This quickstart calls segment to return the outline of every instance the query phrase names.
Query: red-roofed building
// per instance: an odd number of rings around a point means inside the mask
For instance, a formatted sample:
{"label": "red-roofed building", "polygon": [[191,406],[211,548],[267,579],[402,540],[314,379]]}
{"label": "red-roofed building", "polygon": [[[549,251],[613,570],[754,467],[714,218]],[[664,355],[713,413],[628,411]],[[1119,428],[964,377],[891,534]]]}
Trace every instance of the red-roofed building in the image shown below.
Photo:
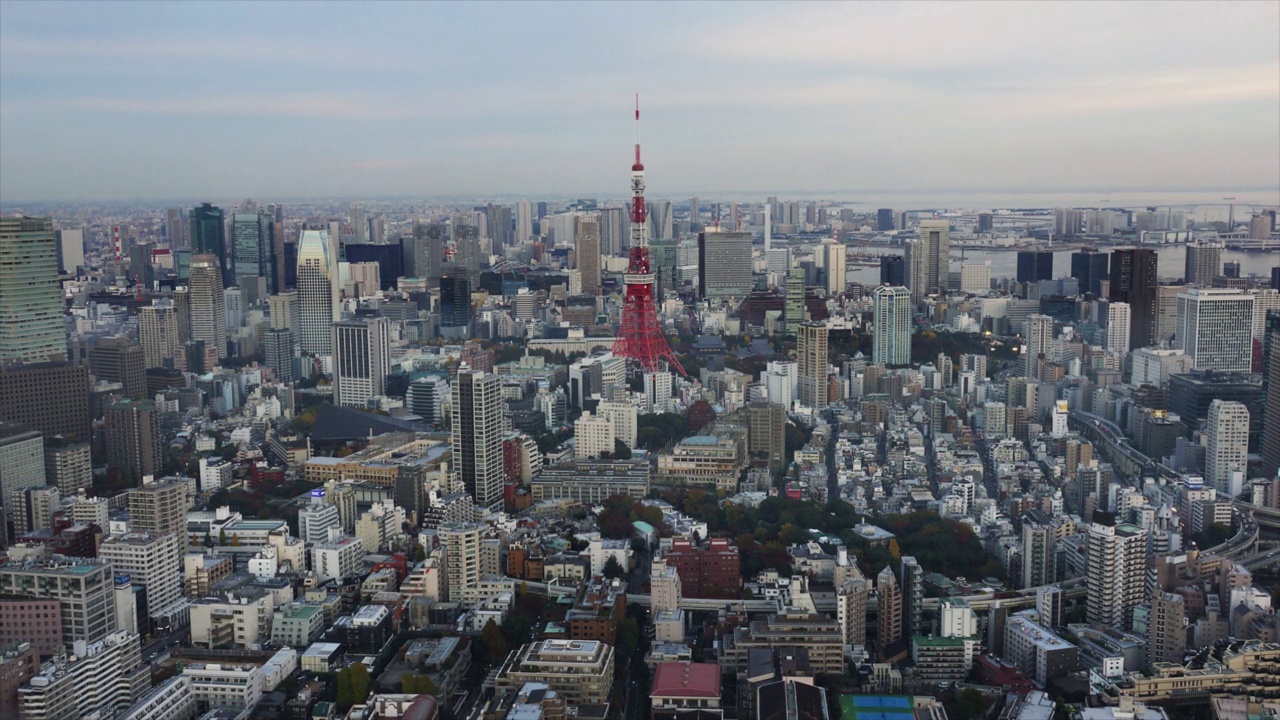
{"label": "red-roofed building", "polygon": [[1022,694],[1029,692],[1037,688],[1035,683],[1025,675],[1023,671],[1016,666],[1001,659],[988,655],[981,655],[975,664],[975,668],[979,681],[986,685],[1003,688],[1007,691]]}
{"label": "red-roofed building", "polygon": [[675,717],[682,711],[701,710],[703,718],[707,716],[706,712],[719,713],[721,692],[721,669],[716,663],[666,662],[657,665],[654,676],[650,696],[654,718]]}

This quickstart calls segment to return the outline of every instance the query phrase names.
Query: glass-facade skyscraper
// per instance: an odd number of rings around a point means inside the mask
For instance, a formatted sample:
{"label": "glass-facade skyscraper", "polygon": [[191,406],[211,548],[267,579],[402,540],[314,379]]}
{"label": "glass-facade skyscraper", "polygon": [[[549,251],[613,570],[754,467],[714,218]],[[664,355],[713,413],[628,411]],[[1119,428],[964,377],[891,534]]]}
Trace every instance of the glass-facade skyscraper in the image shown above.
{"label": "glass-facade skyscraper", "polygon": [[47,218],[3,217],[0,221],[0,362],[15,362],[30,363],[65,359],[67,351],[66,331],[63,318],[63,300],[58,277],[58,256],[51,220]]}

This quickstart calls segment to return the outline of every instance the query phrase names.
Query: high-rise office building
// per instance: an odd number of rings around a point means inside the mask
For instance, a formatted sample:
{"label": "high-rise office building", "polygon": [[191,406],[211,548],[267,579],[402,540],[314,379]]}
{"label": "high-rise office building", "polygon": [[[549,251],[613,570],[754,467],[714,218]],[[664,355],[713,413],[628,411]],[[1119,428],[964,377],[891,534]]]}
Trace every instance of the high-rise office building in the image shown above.
{"label": "high-rise office building", "polygon": [[880,232],[890,232],[894,230],[894,221],[893,210],[890,208],[881,208],[877,210],[877,230]]}
{"label": "high-rise office building", "polygon": [[1084,225],[1085,216],[1084,211],[1073,209],[1061,209],[1055,209],[1055,216],[1054,235],[1059,236],[1073,236],[1078,235]]}
{"label": "high-rise office building", "polygon": [[119,400],[105,405],[106,449],[109,466],[136,474],[138,480],[147,475],[156,475],[162,470],[163,460],[159,422],[154,404],[150,401]]}
{"label": "high-rise office building", "polygon": [[1023,353],[1023,377],[1034,378],[1038,377],[1040,364],[1051,358],[1051,348],[1054,337],[1054,322],[1052,317],[1039,314],[1029,315],[1023,325],[1024,346]]}
{"label": "high-rise office building", "polygon": [[910,364],[912,304],[909,290],[904,287],[880,286],[873,291],[874,328],[873,335],[873,363],[878,365],[901,366]]}
{"label": "high-rise office building", "polygon": [[217,258],[209,254],[200,254],[192,258],[190,273],[189,297],[192,341],[204,341],[207,354],[216,353],[215,360],[227,357],[227,331],[225,294]]}
{"label": "high-rise office building", "polygon": [[123,337],[108,337],[97,340],[88,348],[89,369],[96,379],[122,383],[125,396],[136,399],[146,398],[146,367],[144,351],[140,346]]}
{"label": "high-rise office building", "polygon": [[348,219],[353,231],[355,243],[360,244],[368,243],[368,225],[364,205],[358,202],[349,204]]}
{"label": "high-rise office building", "polygon": [[880,659],[885,659],[890,656],[889,648],[902,640],[904,627],[903,618],[902,594],[896,578],[890,566],[886,566],[876,577],[876,588],[878,611],[878,632],[877,641]]}
{"label": "high-rise office building", "polygon": [[28,426],[0,422],[0,503],[5,510],[0,518],[0,540],[8,542],[6,521],[12,521],[15,517],[21,493],[25,490],[44,486],[46,482],[43,441],[41,434]]}
{"label": "high-rise office building", "polygon": [[903,256],[891,256],[887,255],[880,258],[880,284],[884,285],[901,286],[906,286],[906,265]]}
{"label": "high-rise office building", "polygon": [[1185,260],[1184,281],[1186,285],[1201,285],[1208,286],[1214,277],[1220,274],[1223,266],[1221,256],[1223,248],[1222,243],[1207,241],[1198,241],[1187,244],[1185,251]]}
{"label": "high-rise office building", "polygon": [[1147,532],[1140,527],[1129,524],[1116,524],[1112,515],[1095,510],[1094,519],[1086,536],[1086,572],[1087,576],[1086,617],[1089,622],[1112,628],[1130,628],[1134,609],[1143,602],[1145,591]]}
{"label": "high-rise office building", "polygon": [[471,294],[471,286],[464,271],[452,267],[440,280],[440,335],[448,339],[461,340],[469,338],[472,315]]}
{"label": "high-rise office building", "polygon": [[602,259],[600,218],[593,214],[580,214],[575,217],[575,252],[577,268],[580,272],[582,291],[583,295],[595,296],[599,294],[601,283],[601,265]]}
{"label": "high-rise office building", "polygon": [[58,277],[58,260],[51,220],[46,218],[0,217],[0,363],[24,362],[29,363],[63,360],[67,355],[67,340],[64,322],[64,303]]}
{"label": "high-rise office building", "polygon": [[304,355],[324,356],[332,353],[332,339],[331,324],[338,319],[335,275],[336,268],[331,255],[330,240],[325,230],[303,230],[299,244],[298,255],[298,341]]}
{"label": "high-rise office building", "polygon": [[799,326],[807,319],[807,310],[805,302],[805,294],[806,290],[804,269],[799,267],[792,267],[787,272],[784,289],[784,305],[783,316],[787,335],[797,333]]}
{"label": "high-rise office building", "polygon": [[1245,404],[1215,399],[1210,404],[1204,427],[1206,437],[1205,466],[1205,482],[1216,489],[1218,493],[1232,497],[1240,489],[1232,487],[1233,473],[1238,473],[1243,481],[1247,472],[1250,413]]}
{"label": "high-rise office building", "polygon": [[1096,296],[1101,296],[1101,283],[1108,278],[1110,256],[1106,253],[1099,252],[1092,250],[1084,250],[1071,253],[1071,276],[1077,279],[1080,292],[1092,294]]}
{"label": "high-rise office building", "polygon": [[463,271],[470,287],[475,288],[479,287],[481,268],[481,249],[479,241],[479,230],[475,225],[455,222],[452,228],[455,249],[454,264],[458,270]]}
{"label": "high-rise office building", "polygon": [[1138,249],[1121,249],[1113,251],[1109,276],[1109,300],[1113,302],[1125,302],[1131,306],[1131,319],[1130,350],[1155,344],[1158,303],[1158,272],[1156,251],[1139,247]]}
{"label": "high-rise office building", "polygon": [[753,286],[751,252],[751,233],[718,231],[710,227],[698,235],[698,265],[699,293],[701,297],[744,297],[749,295]]}
{"label": "high-rise office building", "polygon": [[515,224],[515,236],[514,240],[516,244],[522,244],[530,241],[533,237],[533,223],[534,219],[533,215],[534,209],[533,205],[527,200],[522,199],[516,203]]}
{"label": "high-rise office building", "polygon": [[81,363],[63,362],[0,366],[0,420],[28,425],[38,430],[46,436],[61,435],[73,436],[85,440],[90,439],[89,376],[87,367]]}
{"label": "high-rise office building", "polygon": [[145,368],[159,368],[172,366],[175,358],[179,357],[182,345],[179,328],[178,313],[173,301],[168,299],[154,300],[152,305],[139,308],[138,315],[139,338],[143,353]]}
{"label": "high-rise office building", "polygon": [[269,297],[268,301],[270,316],[270,327],[274,329],[288,329],[296,335],[300,316],[299,297],[297,291],[287,291]]}
{"label": "high-rise office building", "polygon": [[914,556],[902,556],[900,562],[900,587],[902,595],[904,640],[923,634],[924,571]]}
{"label": "high-rise office building", "polygon": [[292,331],[287,328],[270,328],[262,334],[262,343],[265,365],[272,369],[278,382],[289,384],[293,382],[293,348],[294,344]]}
{"label": "high-rise office building", "polygon": [[236,285],[246,291],[256,286],[257,278],[264,278],[267,293],[273,294],[279,291],[276,280],[275,227],[274,217],[263,208],[253,212],[237,213],[233,215],[232,237],[233,249],[233,263]]}
{"label": "high-rise office building", "polygon": [[231,262],[231,253],[226,252],[225,217],[222,210],[208,203],[204,203],[200,206],[192,209],[189,214],[189,240],[193,255],[205,254],[210,255],[217,259],[217,265],[224,288],[234,284],[234,272]]}
{"label": "high-rise office building", "polygon": [[826,408],[828,404],[828,381],[829,351],[828,346],[829,328],[823,323],[803,323],[799,325],[797,357],[799,388],[799,402],[806,407],[818,410]]}
{"label": "high-rise office building", "polygon": [[847,272],[846,247],[841,243],[832,241],[822,243],[819,247],[822,257],[823,268],[825,272],[825,289],[828,296],[834,296],[844,293],[847,288]]}
{"label": "high-rise office building", "polygon": [[946,289],[949,271],[950,253],[950,234],[949,220],[921,220],[919,227],[919,239],[908,243],[906,247],[905,258],[907,273],[907,286],[911,292],[913,302],[919,303],[926,296]]}
{"label": "high-rise office building", "polygon": [[88,441],[83,441],[73,437],[55,435],[46,437],[44,452],[46,484],[57,488],[63,497],[75,496],[81,489],[86,489],[92,485],[92,470],[91,447]]}
{"label": "high-rise office building", "polygon": [[1244,291],[1231,289],[1190,288],[1177,295],[1177,318],[1176,343],[1193,361],[1195,369],[1229,372],[1250,372],[1252,365],[1253,312],[1254,296]]}
{"label": "high-rise office building", "polygon": [[1127,303],[1115,302],[1107,305],[1106,317],[1107,323],[1105,342],[1105,348],[1121,354],[1128,353],[1130,345],[1130,337],[1131,309]]}
{"label": "high-rise office building", "polygon": [[1280,310],[1271,310],[1266,317],[1263,340],[1264,346],[1264,356],[1262,369],[1264,402],[1262,435],[1260,445],[1262,460],[1262,478],[1274,479],[1280,471]]}
{"label": "high-rise office building", "polygon": [[415,223],[411,236],[405,239],[405,251],[404,271],[406,276],[419,278],[425,280],[428,288],[434,288],[439,286],[445,251],[445,225],[436,223],[428,224]]}
{"label": "high-rise office building", "polygon": [[1017,263],[1016,278],[1019,283],[1038,282],[1042,280],[1053,280],[1053,253],[1049,251],[1017,251]]}
{"label": "high-rise office building", "polygon": [[498,376],[462,368],[454,381],[452,403],[452,430],[454,465],[461,483],[479,506],[490,509],[501,509],[503,500],[502,427],[503,404],[501,398],[501,382]]}
{"label": "high-rise office building", "polygon": [[77,275],[84,264],[84,228],[65,228],[54,231],[58,262],[58,273],[63,274]]}
{"label": "high-rise office building", "polygon": [[650,237],[658,239],[675,237],[673,216],[671,202],[664,200],[656,200],[646,204],[647,214],[647,219],[650,225]]}
{"label": "high-rise office building", "polygon": [[346,407],[364,408],[368,400],[386,393],[386,377],[390,368],[389,322],[384,318],[372,318],[363,320],[333,322],[334,384],[334,404]]}
{"label": "high-rise office building", "polygon": [[977,233],[985,233],[993,231],[994,227],[994,217],[993,213],[987,212],[983,212],[977,214]]}

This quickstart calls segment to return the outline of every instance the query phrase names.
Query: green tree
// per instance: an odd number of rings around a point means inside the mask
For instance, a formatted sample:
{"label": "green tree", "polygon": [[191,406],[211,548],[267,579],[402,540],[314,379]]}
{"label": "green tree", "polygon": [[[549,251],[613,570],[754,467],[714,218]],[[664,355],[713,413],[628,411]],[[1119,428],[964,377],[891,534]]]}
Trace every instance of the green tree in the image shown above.
{"label": "green tree", "polygon": [[612,579],[623,577],[625,571],[614,555],[610,555],[605,564],[603,570],[603,574],[605,578]]}
{"label": "green tree", "polygon": [[368,697],[371,684],[371,678],[367,667],[362,663],[358,663],[349,666],[351,671],[351,688],[353,704],[363,703]]}
{"label": "green tree", "polygon": [[620,672],[636,652],[638,648],[640,633],[639,625],[633,617],[627,617],[618,624],[616,646],[616,656],[624,661],[618,668]]}
{"label": "green tree", "polygon": [[502,662],[507,657],[507,643],[499,626],[492,619],[487,622],[482,631],[482,639],[487,652],[488,661],[494,664]]}
{"label": "green tree", "polygon": [[227,539],[226,532],[225,528],[220,528],[219,539],[218,545],[225,547],[227,544]]}
{"label": "green tree", "polygon": [[401,688],[403,693],[408,694],[420,695],[425,694],[434,696],[438,695],[438,689],[435,684],[429,676],[420,674],[408,674],[401,678]]}
{"label": "green tree", "polygon": [[613,454],[613,458],[621,460],[628,460],[632,458],[632,452],[630,447],[629,447],[619,439],[615,439],[615,444]]}
{"label": "green tree", "polygon": [[957,717],[961,720],[975,720],[983,715],[986,708],[986,702],[982,693],[974,688],[967,688],[961,692],[957,704]]}
{"label": "green tree", "polygon": [[355,702],[352,681],[352,671],[350,666],[341,669],[338,673],[336,682],[337,690],[337,702],[340,708],[344,710],[349,709]]}

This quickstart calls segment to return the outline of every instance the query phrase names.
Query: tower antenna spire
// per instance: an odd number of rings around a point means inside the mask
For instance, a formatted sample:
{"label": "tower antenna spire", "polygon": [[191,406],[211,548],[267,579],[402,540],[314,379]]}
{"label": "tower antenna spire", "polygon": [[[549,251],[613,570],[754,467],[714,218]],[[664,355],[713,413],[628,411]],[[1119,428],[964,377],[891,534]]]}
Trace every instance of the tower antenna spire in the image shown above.
{"label": "tower antenna spire", "polygon": [[638,93],[636,93],[635,98],[635,164],[640,166],[641,162],[640,126],[640,113],[639,108]]}

